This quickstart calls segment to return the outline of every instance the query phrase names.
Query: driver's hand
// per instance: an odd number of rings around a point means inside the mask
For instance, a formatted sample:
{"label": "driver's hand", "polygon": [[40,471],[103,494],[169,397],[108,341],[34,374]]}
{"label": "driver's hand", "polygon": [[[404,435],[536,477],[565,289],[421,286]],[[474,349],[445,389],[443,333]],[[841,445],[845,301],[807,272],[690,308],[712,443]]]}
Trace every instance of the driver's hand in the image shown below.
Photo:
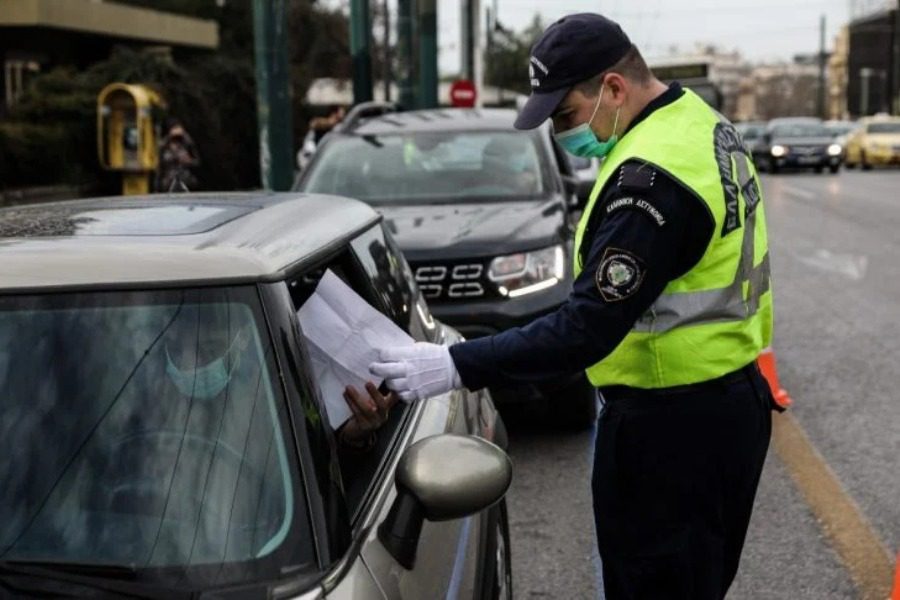
{"label": "driver's hand", "polygon": [[339,439],[350,444],[364,442],[378,429],[386,422],[391,408],[398,400],[397,394],[393,392],[383,395],[371,381],[365,385],[368,395],[362,393],[352,386],[347,386],[344,392],[344,397],[353,415],[339,430]]}

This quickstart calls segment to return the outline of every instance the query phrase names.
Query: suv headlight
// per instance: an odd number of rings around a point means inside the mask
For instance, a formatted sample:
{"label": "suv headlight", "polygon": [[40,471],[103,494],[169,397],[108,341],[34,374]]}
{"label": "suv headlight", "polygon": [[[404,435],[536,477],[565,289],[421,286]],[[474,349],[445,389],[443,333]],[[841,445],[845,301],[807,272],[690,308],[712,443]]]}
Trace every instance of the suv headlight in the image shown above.
{"label": "suv headlight", "polygon": [[787,152],[788,148],[782,145],[776,144],[771,147],[771,155],[774,157],[780,157],[784,156]]}
{"label": "suv headlight", "polygon": [[827,147],[827,152],[829,156],[838,156],[842,153],[842,149],[841,145],[837,144],[832,144]]}
{"label": "suv headlight", "polygon": [[500,294],[512,298],[546,289],[560,282],[564,276],[564,265],[565,255],[562,244],[539,250],[498,257],[491,261],[488,271],[488,278],[497,285]]}

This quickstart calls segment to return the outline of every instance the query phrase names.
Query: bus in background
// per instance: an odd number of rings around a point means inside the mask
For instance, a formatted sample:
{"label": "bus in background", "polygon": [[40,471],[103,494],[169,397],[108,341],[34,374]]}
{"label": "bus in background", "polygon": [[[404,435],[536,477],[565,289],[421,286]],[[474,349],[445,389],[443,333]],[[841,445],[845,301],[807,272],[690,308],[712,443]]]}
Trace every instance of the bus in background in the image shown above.
{"label": "bus in background", "polygon": [[712,107],[717,110],[721,111],[723,102],[723,95],[717,85],[712,82],[709,76],[710,70],[710,59],[699,58],[695,59],[680,59],[676,62],[663,59],[649,61],[649,65],[656,78],[667,84],[677,81],[683,86],[689,88],[696,93]]}

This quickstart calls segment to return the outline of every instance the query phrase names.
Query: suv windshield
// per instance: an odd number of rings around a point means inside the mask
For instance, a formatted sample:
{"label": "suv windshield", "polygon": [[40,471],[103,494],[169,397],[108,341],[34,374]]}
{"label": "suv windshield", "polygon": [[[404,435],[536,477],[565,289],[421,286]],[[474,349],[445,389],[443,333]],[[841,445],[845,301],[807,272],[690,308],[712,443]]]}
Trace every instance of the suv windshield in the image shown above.
{"label": "suv windshield", "polygon": [[0,450],[5,458],[0,468],[0,559],[128,566],[164,574],[169,567],[196,583],[276,577],[284,566],[308,563],[313,557],[308,520],[298,487],[295,461],[288,449],[282,393],[273,374],[273,353],[254,286],[175,291],[71,293],[0,297],[0,387],[4,394],[0,431]]}
{"label": "suv windshield", "polygon": [[522,199],[538,197],[546,194],[546,178],[542,172],[535,138],[527,132],[489,131],[485,132],[423,132],[403,135],[351,136],[336,138],[321,149],[322,155],[315,161],[301,186],[302,191],[342,195],[373,203],[408,203]]}
{"label": "suv windshield", "polygon": [[797,123],[795,124],[784,124],[775,126],[772,131],[773,138],[792,138],[815,137],[832,137],[828,130],[823,124],[813,123]]}
{"label": "suv windshield", "polygon": [[867,127],[867,133],[874,134],[895,134],[900,133],[900,122],[884,122],[880,123],[870,123]]}

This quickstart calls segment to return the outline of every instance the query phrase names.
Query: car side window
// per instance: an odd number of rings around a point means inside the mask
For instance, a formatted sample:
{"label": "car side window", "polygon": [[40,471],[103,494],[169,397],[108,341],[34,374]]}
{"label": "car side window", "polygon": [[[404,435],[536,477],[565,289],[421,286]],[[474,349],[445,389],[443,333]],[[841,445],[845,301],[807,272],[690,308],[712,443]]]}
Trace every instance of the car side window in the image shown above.
{"label": "car side window", "polygon": [[[391,409],[387,420],[377,431],[374,446],[364,450],[345,447],[338,441],[339,463],[347,507],[351,518],[355,518],[376,481],[375,477],[381,466],[389,457],[409,405],[398,401]],[[349,248],[345,248],[342,252],[318,267],[300,274],[287,280],[294,308],[298,310],[309,299],[326,270],[331,270],[371,305],[396,321],[398,310],[388,311],[384,302],[386,293],[403,294],[403,289],[377,291],[378,285],[374,285],[367,268],[363,268],[356,256]],[[343,398],[324,398],[325,391],[321,386],[317,391],[323,402],[330,401],[345,402]],[[310,380],[316,383],[315,374],[308,368]],[[368,393],[364,390],[357,390],[364,395]]]}
{"label": "car side window", "polygon": [[420,292],[411,269],[391,236],[382,226],[378,224],[357,237],[351,244],[352,250],[373,284],[375,293],[383,303],[389,316],[417,341],[435,341],[436,325]]}

